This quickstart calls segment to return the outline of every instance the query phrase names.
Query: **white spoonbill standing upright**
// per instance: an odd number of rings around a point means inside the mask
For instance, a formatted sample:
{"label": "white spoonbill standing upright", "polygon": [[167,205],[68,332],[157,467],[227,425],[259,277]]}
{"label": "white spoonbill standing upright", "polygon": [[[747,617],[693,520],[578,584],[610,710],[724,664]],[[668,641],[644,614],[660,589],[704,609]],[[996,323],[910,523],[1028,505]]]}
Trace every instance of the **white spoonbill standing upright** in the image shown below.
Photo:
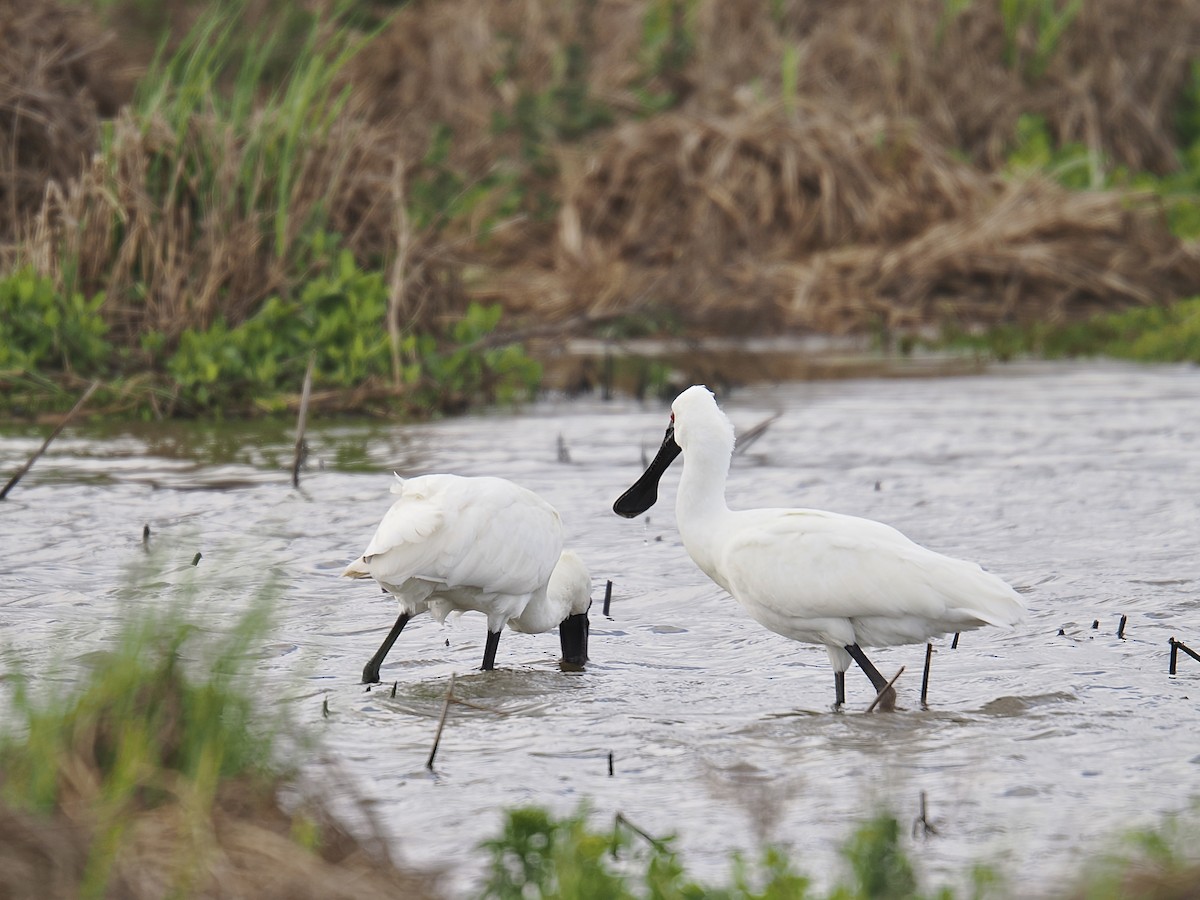
{"label": "white spoonbill standing upright", "polygon": [[1012,626],[1024,616],[1024,602],[1008,584],[975,564],[941,555],[914,543],[895,529],[876,521],[812,509],[769,508],[733,511],[726,504],[725,485],[735,440],[734,429],[708,389],[698,384],[682,392],[673,402],[671,420],[658,453],[639,480],[614,503],[614,512],[631,519],[656,503],[658,481],[679,453],[685,457],[676,504],[677,525],[688,555],[714,581],[738,600],[756,621],[786,638],[825,645],[835,673],[835,709],[845,702],[844,673],[853,659],[869,677],[884,709],[894,709],[895,693],[861,648],[925,642],[933,636],[991,625]]}
{"label": "white spoonbill standing upright", "polygon": [[581,666],[587,660],[591,576],[577,554],[563,550],[563,525],[556,509],[536,494],[503,478],[435,474],[405,479],[398,475],[390,491],[398,496],[366,548],[342,573],[349,578],[373,578],[399,602],[399,616],[383,643],[363,669],[363,683],[378,683],[380,666],[410,618],[428,610],[440,623],[453,611],[480,611],[487,615],[488,632],[482,669],[492,670],[502,627],[526,633],[541,633],[558,626],[564,662]]}

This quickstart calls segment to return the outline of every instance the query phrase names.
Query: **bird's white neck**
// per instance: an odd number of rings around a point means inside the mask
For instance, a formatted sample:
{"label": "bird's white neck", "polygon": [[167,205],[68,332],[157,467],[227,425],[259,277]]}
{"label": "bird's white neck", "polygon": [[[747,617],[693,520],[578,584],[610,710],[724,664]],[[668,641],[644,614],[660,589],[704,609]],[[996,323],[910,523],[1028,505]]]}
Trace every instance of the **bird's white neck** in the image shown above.
{"label": "bird's white neck", "polygon": [[713,538],[719,531],[719,522],[730,513],[725,500],[725,485],[731,458],[732,448],[730,439],[729,445],[719,442],[693,442],[684,452],[684,463],[677,494],[676,510],[678,527],[686,549],[700,567],[710,574]]}
{"label": "bird's white neck", "polygon": [[544,586],[535,592],[521,614],[507,622],[513,630],[525,633],[541,633],[547,631],[557,625],[565,618],[569,611],[569,602],[565,597],[550,594]]}

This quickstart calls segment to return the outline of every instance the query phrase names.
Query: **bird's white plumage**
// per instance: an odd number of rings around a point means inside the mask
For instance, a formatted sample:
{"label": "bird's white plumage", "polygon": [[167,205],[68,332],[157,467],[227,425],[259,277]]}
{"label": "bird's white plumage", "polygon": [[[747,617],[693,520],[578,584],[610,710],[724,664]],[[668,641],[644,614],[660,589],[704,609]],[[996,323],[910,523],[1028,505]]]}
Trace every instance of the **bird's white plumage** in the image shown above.
{"label": "bird's white plumage", "polygon": [[733,428],[705,387],[695,386],[683,392],[673,404],[674,438],[683,451],[684,469],[678,488],[677,521],[685,549],[701,569],[739,601],[754,619],[775,632],[794,639],[826,645],[836,672],[845,671],[851,659],[842,648],[854,644],[868,647],[923,642],[937,635],[989,625],[1012,626],[1023,617],[1024,601],[1008,584],[972,563],[944,556],[914,543],[895,529],[871,520],[811,509],[757,509],[732,512],[725,503],[725,486],[734,440]]}
{"label": "bird's white plumage", "polygon": [[[414,615],[427,611],[442,622],[450,612],[475,610],[487,614],[489,632],[498,632],[513,620],[519,620],[517,631],[545,631],[555,626],[591,593],[585,567],[572,552],[563,553],[563,526],[557,510],[536,494],[502,478],[437,474],[397,480],[390,490],[397,496],[364,552],[342,573],[349,577],[371,577],[397,598],[402,612]],[[560,591],[547,591],[561,557],[565,568]]]}

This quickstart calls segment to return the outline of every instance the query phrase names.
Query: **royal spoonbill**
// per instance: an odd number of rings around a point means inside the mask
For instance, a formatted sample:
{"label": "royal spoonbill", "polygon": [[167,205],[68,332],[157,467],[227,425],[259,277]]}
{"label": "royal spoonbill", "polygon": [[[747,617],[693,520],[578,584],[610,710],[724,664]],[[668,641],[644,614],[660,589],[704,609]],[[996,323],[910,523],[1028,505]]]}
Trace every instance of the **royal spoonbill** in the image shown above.
{"label": "royal spoonbill", "polygon": [[734,428],[706,387],[697,384],[676,397],[663,443],[643,475],[613,504],[615,513],[631,519],[656,503],[658,481],[679,453],[685,456],[676,505],[678,529],[690,558],[714,581],[737,599],[757,622],[785,637],[825,645],[835,673],[835,709],[845,703],[845,672],[853,659],[869,677],[884,709],[894,709],[895,693],[861,648],[927,642],[932,636],[990,625],[1013,626],[1024,616],[1024,602],[1015,589],[975,564],[941,555],[918,545],[893,528],[872,520],[812,509],[769,508],[733,511],[726,504],[725,485],[735,440]]}
{"label": "royal spoonbill", "polygon": [[363,670],[363,683],[378,683],[381,664],[410,618],[427,611],[441,623],[450,612],[478,610],[487,616],[488,632],[482,669],[492,670],[503,626],[523,633],[542,633],[558,626],[564,662],[577,665],[587,662],[591,576],[575,552],[563,550],[563,527],[557,510],[536,494],[502,478],[436,474],[404,479],[398,475],[390,491],[398,497],[383,518],[366,550],[343,571],[344,577],[372,578],[398,601],[400,612],[390,632]]}

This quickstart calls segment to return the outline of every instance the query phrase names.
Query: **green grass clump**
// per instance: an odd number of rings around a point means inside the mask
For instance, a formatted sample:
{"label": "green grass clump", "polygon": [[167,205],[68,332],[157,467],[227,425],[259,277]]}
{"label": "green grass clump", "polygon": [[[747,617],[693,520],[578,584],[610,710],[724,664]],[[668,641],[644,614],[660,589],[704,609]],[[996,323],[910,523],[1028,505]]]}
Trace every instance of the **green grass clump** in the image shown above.
{"label": "green grass clump", "polygon": [[0,800],[6,806],[47,816],[63,815],[91,831],[82,894],[101,895],[121,848],[139,815],[167,807],[179,809],[192,826],[210,817],[220,786],[239,781],[243,794],[270,793],[281,769],[274,755],[275,722],[263,717],[243,687],[249,673],[249,649],[262,641],[269,623],[269,606],[263,598],[253,601],[229,634],[206,641],[201,630],[188,622],[182,603],[127,611],[125,624],[113,648],[77,690],[64,696],[33,697],[28,673],[16,670],[12,707],[16,723],[0,736]]}
{"label": "green grass clump", "polygon": [[[211,228],[222,222],[256,221],[271,239],[276,257],[285,258],[297,238],[325,226],[326,203],[303,204],[304,223],[295,221],[298,195],[309,189],[300,183],[310,148],[321,145],[346,101],[346,91],[335,88],[337,74],[363,41],[348,27],[330,33],[317,18],[302,22],[304,14],[284,9],[279,20],[246,32],[243,3],[232,3],[206,14],[172,54],[161,55],[139,84],[134,106],[136,118],[147,126],[165,122],[170,137],[165,146],[173,149],[152,163],[145,172],[149,196],[161,197],[165,209],[195,201]],[[221,127],[198,131],[196,120],[220,123]],[[276,84],[263,103],[263,82]],[[280,55],[287,54],[290,64],[284,65]]]}

